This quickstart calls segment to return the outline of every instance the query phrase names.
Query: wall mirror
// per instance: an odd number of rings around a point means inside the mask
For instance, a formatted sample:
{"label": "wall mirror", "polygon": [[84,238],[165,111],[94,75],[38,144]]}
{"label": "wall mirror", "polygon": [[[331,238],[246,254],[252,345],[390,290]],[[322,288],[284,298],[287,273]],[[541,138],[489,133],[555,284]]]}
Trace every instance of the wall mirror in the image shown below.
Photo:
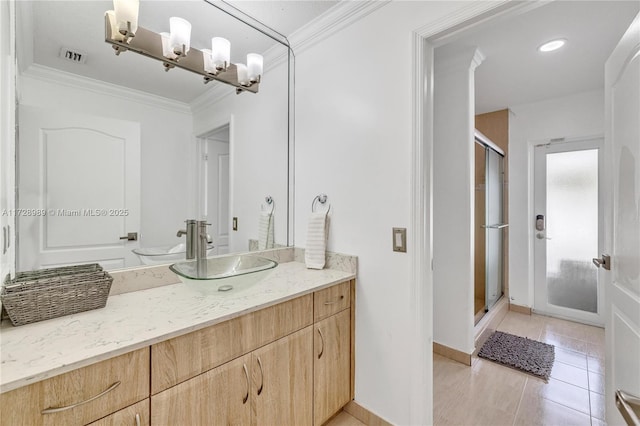
{"label": "wall mirror", "polygon": [[[114,9],[112,1],[81,1],[17,1],[16,20],[18,68],[17,86],[19,134],[17,141],[17,233],[16,270],[21,271],[74,264],[98,262],[110,270],[155,263],[171,263],[183,257],[185,237],[177,235],[187,219],[208,220],[212,244],[209,256],[292,244],[291,164],[292,158],[292,56],[286,41],[260,27],[226,3],[198,1],[140,1],[138,25],[157,33],[169,31],[169,17],[178,16],[192,23],[191,46],[201,50],[211,48],[211,37],[224,37],[231,42],[231,63],[246,63],[247,52],[264,55],[264,71],[257,94],[244,92],[237,95],[235,88],[215,81],[204,85],[202,76],[176,67],[166,72],[161,62],[130,51],[116,56],[111,44],[105,43],[105,11]],[[267,243],[260,234],[269,211],[273,238]]]}

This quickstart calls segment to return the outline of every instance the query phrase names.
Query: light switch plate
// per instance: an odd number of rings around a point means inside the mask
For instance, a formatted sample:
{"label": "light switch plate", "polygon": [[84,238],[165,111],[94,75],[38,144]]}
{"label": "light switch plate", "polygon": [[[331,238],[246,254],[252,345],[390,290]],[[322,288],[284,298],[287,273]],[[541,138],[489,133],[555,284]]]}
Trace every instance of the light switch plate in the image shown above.
{"label": "light switch plate", "polygon": [[392,228],[393,242],[393,251],[406,253],[406,228]]}
{"label": "light switch plate", "polygon": [[233,231],[237,231],[238,227],[238,219],[237,217],[233,217],[232,222],[232,229]]}

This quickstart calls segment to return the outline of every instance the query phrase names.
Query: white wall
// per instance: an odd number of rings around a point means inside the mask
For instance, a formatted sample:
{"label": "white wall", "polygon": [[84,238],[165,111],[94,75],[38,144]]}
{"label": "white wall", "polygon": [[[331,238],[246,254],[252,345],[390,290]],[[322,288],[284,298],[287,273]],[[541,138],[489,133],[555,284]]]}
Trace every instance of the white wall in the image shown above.
{"label": "white wall", "polygon": [[195,161],[195,142],[192,136],[192,123],[188,108],[183,104],[184,113],[110,95],[105,92],[85,89],[22,75],[19,82],[19,100],[21,104],[43,108],[62,109],[85,114],[131,121],[141,123],[141,226],[139,231],[141,247],[176,244],[181,241],[176,236],[177,229],[184,228],[184,222],[193,212],[193,196],[190,192],[193,186],[190,163]]}
{"label": "white wall", "polygon": [[[266,72],[262,79],[258,94],[246,93],[228,95],[214,104],[193,110],[193,127],[196,135],[201,135],[231,121],[230,128],[230,218],[238,217],[238,230],[229,232],[229,252],[248,251],[249,239],[258,239],[258,223],[261,205],[265,204],[265,196],[271,196],[275,202],[274,217],[274,234],[276,244],[287,244],[287,233],[288,121],[288,85],[287,66],[286,62]],[[228,91],[233,92],[234,88],[228,87]]]}
{"label": "white wall", "polygon": [[534,302],[533,248],[534,226],[533,197],[533,145],[554,138],[568,138],[600,135],[604,135],[604,94],[602,90],[597,90],[564,97],[511,107],[509,147],[509,168],[510,172],[509,195],[509,216],[510,220],[509,243],[510,250],[509,257],[509,295],[512,303],[519,305],[532,307]]}
{"label": "white wall", "polygon": [[475,168],[474,131],[474,70],[482,62],[482,56],[474,47],[453,51],[442,48],[435,51],[434,92],[433,240],[433,295],[434,341],[470,355],[474,350],[474,308],[474,173]]}
{"label": "white wall", "polygon": [[[358,255],[359,263],[356,297],[356,402],[392,423],[401,425],[410,423],[411,380],[416,370],[412,364],[411,307],[410,255],[392,251],[392,227],[406,227],[410,224],[412,122],[412,31],[454,10],[466,6],[465,2],[392,2],[296,56],[296,101],[295,246],[305,247],[306,229],[312,199],[321,192],[327,194],[332,207],[328,250]],[[415,242],[409,237],[408,253],[415,249]]]}

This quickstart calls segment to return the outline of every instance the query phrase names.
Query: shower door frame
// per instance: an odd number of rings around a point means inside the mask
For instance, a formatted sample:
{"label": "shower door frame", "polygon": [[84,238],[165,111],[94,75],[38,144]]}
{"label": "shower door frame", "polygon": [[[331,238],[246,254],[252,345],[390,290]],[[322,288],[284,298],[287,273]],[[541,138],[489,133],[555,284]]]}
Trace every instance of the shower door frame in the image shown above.
{"label": "shower door frame", "polygon": [[[505,155],[504,151],[488,138],[476,129],[475,133],[474,142],[485,149],[485,178],[484,187],[485,207],[484,218],[485,224],[481,226],[485,231],[485,305],[484,309],[486,314],[496,304],[505,293],[505,275],[504,271],[505,251],[505,243],[503,230],[508,227],[508,223],[504,223],[505,219],[504,185]],[[499,184],[500,190],[500,223],[488,223],[490,203],[489,200],[489,173],[490,151],[499,156],[500,164],[500,168],[499,172],[500,180]],[[497,268],[500,281],[500,293],[490,305],[489,284],[489,274],[490,274],[488,258],[490,254],[490,248],[489,231],[496,232],[500,232],[500,245],[499,264]],[[482,318],[476,316],[476,324]]]}

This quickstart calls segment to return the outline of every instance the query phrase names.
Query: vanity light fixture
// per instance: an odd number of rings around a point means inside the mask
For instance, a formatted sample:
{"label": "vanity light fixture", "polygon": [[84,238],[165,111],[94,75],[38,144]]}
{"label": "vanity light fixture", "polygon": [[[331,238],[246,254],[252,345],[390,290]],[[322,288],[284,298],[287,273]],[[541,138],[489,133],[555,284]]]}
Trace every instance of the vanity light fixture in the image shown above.
{"label": "vanity light fixture", "polygon": [[545,43],[538,47],[539,51],[544,53],[554,51],[564,46],[567,40],[565,39],[556,39]]}
{"label": "vanity light fixture", "polygon": [[191,48],[191,24],[183,18],[171,17],[169,21],[170,32],[157,33],[138,26],[139,0],[114,0],[114,10],[105,12],[105,42],[111,44],[117,55],[126,51],[132,51],[162,62],[166,72],[175,67],[183,68],[204,77],[204,83],[214,80],[236,87],[236,94],[245,91],[257,93],[263,70],[263,58],[260,54],[251,53],[247,55],[247,64],[231,64],[230,59],[230,41],[220,37],[212,37],[211,42],[211,50]]}

